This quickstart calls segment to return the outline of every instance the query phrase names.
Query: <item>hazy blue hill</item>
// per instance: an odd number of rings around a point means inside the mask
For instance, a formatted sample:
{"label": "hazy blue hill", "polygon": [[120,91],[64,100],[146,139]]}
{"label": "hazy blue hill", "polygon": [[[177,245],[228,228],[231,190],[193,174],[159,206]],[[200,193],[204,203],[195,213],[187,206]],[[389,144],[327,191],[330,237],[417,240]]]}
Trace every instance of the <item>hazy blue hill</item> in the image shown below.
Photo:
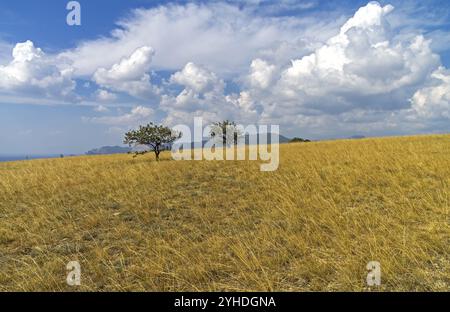
{"label": "hazy blue hill", "polygon": [[60,155],[56,155],[52,154],[53,155],[0,155],[0,162],[16,161],[27,160],[36,159],[55,158],[60,157]]}
{"label": "hazy blue hill", "polygon": [[354,135],[348,138],[351,139],[362,139],[367,138],[365,136],[361,135]]}
{"label": "hazy blue hill", "polygon": [[105,146],[103,147],[91,150],[86,153],[88,155],[98,155],[117,154],[121,154],[130,152],[132,150],[130,147],[112,146]]}
{"label": "hazy blue hill", "polygon": [[13,161],[17,160],[21,160],[24,159],[23,156],[0,156],[0,162]]}

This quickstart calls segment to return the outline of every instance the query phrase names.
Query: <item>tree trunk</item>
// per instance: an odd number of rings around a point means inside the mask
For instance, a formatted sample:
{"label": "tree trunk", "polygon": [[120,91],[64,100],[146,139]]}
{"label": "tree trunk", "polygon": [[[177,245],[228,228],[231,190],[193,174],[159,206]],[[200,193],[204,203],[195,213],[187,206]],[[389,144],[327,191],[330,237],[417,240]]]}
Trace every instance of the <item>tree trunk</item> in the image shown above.
{"label": "tree trunk", "polygon": [[160,152],[160,148],[157,144],[157,146],[155,146],[154,150],[156,158],[156,161],[159,161],[160,160],[159,156],[161,151]]}

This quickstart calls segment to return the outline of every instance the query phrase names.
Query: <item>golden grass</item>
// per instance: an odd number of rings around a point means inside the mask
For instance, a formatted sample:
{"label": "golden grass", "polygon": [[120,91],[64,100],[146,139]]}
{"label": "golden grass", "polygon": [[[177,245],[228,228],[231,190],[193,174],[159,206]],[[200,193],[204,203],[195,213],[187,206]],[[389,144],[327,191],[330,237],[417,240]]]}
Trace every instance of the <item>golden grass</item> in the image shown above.
{"label": "golden grass", "polygon": [[[277,172],[260,172],[258,161],[171,161],[167,152],[159,164],[148,155],[134,160],[130,155],[85,157],[5,163],[0,164],[0,290],[47,291],[81,290],[86,291],[325,291],[348,290],[417,291],[450,291],[450,230],[449,217],[450,195],[450,135],[339,141],[284,145],[280,146],[280,166]],[[366,265],[370,260],[380,261],[382,271],[382,287],[370,288],[366,285]],[[74,260],[81,262],[82,286],[75,288],[66,285],[66,263]]]}

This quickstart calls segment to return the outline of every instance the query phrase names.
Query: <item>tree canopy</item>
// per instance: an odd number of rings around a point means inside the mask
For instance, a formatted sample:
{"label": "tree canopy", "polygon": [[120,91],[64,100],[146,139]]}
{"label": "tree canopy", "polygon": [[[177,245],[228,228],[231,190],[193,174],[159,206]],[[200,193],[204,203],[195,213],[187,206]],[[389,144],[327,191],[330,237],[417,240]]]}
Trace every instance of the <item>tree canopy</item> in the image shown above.
{"label": "tree canopy", "polygon": [[289,143],[305,143],[312,142],[308,139],[306,139],[295,137],[292,139],[291,139]]}
{"label": "tree canopy", "polygon": [[242,135],[237,126],[235,122],[227,120],[222,121],[214,123],[211,127],[210,134],[212,138],[217,138],[222,141],[223,145],[237,144],[239,139]]}
{"label": "tree canopy", "polygon": [[[153,123],[150,123],[145,126],[139,126],[139,129],[130,131],[125,134],[124,143],[130,146],[135,145],[133,146],[142,145],[147,146],[151,148],[155,154],[157,160],[159,160],[159,156],[161,152],[165,145],[172,144],[173,142],[181,137],[181,133],[177,133],[168,127],[161,125],[157,125]],[[137,156],[151,151],[135,151],[135,156]]]}

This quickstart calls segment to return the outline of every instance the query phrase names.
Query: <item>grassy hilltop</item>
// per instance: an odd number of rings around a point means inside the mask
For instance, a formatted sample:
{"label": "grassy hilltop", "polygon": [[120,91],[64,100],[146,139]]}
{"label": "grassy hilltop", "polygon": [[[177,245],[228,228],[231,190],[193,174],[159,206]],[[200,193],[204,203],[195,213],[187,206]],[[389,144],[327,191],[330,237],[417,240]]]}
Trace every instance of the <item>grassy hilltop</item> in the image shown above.
{"label": "grassy hilltop", "polygon": [[[133,159],[130,155],[98,156],[5,163],[0,164],[0,290],[120,290],[175,291],[234,290],[289,291],[316,290],[366,290],[367,263],[372,260],[381,262],[382,286],[374,290],[423,290],[450,291],[450,135],[429,136],[289,144],[280,146],[280,168],[274,172],[260,172],[259,163],[250,161],[171,161],[168,152],[160,163],[153,161],[151,155]],[[80,261],[82,270],[81,287],[75,288],[66,285],[66,264],[74,260]]]}

